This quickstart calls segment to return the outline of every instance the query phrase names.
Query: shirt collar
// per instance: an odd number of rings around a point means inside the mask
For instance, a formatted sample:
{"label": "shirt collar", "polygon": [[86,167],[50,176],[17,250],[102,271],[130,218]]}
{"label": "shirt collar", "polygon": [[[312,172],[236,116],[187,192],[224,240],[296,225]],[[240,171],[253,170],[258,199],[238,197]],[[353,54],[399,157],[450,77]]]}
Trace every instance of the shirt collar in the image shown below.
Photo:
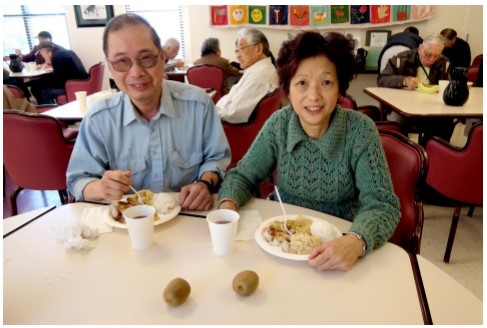
{"label": "shirt collar", "polygon": [[[159,109],[159,113],[152,118],[154,120],[158,119],[161,115],[165,115],[169,117],[176,117],[177,113],[173,101],[172,92],[170,85],[163,79],[162,85],[161,104]],[[123,124],[124,126],[129,124],[135,120],[142,122],[144,120],[137,111],[127,94],[124,94],[124,100],[123,104],[124,115]]]}
{"label": "shirt collar", "polygon": [[342,138],[345,128],[345,115],[338,105],[336,106],[331,118],[329,127],[325,134],[320,139],[311,139],[305,132],[301,126],[298,115],[291,108],[292,112],[288,127],[287,146],[286,150],[291,153],[293,150],[301,141],[312,140],[322,153],[327,153],[338,144]]}

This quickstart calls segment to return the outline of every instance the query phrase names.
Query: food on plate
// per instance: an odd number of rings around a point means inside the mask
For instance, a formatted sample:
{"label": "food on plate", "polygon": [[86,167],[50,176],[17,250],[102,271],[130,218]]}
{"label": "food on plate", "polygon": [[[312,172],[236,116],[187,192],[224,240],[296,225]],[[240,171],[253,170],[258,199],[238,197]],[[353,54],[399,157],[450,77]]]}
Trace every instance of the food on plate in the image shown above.
{"label": "food on plate", "polygon": [[163,292],[163,298],[166,303],[171,306],[178,306],[184,303],[190,294],[191,288],[188,282],[182,278],[175,278],[169,282],[169,283],[165,288]]}
{"label": "food on plate", "polygon": [[232,287],[235,292],[240,295],[244,296],[248,296],[252,294],[257,288],[259,284],[259,276],[254,271],[250,270],[244,270],[246,271],[239,272],[234,278],[232,282]]}
{"label": "food on plate", "polygon": [[422,83],[419,83],[418,86],[418,90],[423,93],[431,93],[429,94],[435,93],[439,91],[439,85],[426,85]]}
{"label": "food on plate", "polygon": [[[147,205],[151,205],[155,207],[157,213],[164,215],[169,213],[177,206],[177,202],[175,198],[171,194],[163,193],[153,193],[152,191],[143,189],[138,192],[141,196],[143,203]],[[109,208],[110,214],[114,220],[124,224],[124,219],[122,215],[123,211],[131,206],[140,205],[137,195],[133,194],[128,196],[123,200],[113,201]]]}
{"label": "food on plate", "polygon": [[315,221],[299,215],[294,219],[288,219],[286,226],[289,233],[284,229],[284,220],[272,222],[268,227],[263,229],[262,233],[264,238],[269,245],[280,247],[283,252],[294,254],[308,254],[316,247],[327,241],[337,238],[339,235],[334,227],[330,223],[325,220],[315,220]]}

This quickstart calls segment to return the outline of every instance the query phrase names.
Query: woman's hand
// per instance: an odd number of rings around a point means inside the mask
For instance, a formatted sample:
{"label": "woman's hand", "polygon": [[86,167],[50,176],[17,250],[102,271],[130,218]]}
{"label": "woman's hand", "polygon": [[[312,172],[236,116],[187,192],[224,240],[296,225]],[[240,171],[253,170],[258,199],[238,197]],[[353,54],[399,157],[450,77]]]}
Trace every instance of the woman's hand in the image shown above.
{"label": "woman's hand", "polygon": [[319,246],[312,251],[308,257],[308,263],[312,266],[317,268],[322,271],[336,269],[346,271],[350,270],[362,254],[365,243],[363,239],[359,240],[354,234],[349,234],[329,241]]}

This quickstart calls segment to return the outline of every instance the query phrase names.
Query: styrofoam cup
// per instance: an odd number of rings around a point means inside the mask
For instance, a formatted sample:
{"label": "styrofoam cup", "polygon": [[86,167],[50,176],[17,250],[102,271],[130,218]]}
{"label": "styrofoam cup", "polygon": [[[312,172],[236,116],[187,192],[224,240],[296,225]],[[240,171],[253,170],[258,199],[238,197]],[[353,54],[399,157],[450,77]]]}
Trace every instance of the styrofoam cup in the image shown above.
{"label": "styrofoam cup", "polygon": [[207,218],[212,244],[213,250],[215,254],[221,256],[230,254],[234,250],[237,233],[238,223],[240,216],[238,212],[227,209],[219,209],[208,213]]}
{"label": "styrofoam cup", "polygon": [[85,114],[86,114],[88,110],[87,105],[87,92],[85,91],[77,91],[79,92],[75,92],[75,96],[79,104],[79,108],[82,113]]}
{"label": "styrofoam cup", "polygon": [[446,88],[450,81],[448,80],[439,80],[439,93],[440,97],[443,97],[443,94]]}
{"label": "styrofoam cup", "polygon": [[144,205],[135,205],[137,206],[130,207],[122,212],[125,222],[127,226],[131,242],[133,249],[142,250],[149,248],[153,244],[154,219],[156,214],[154,206]]}

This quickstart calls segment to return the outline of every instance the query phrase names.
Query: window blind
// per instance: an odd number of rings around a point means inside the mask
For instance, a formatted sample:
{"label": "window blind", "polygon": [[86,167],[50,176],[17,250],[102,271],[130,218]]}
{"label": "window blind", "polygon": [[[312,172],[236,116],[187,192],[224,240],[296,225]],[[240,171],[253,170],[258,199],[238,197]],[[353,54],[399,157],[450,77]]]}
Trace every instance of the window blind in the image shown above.
{"label": "window blind", "polygon": [[137,14],[143,17],[151,24],[158,34],[161,40],[162,47],[167,39],[172,37],[176,39],[180,42],[180,50],[176,58],[180,59],[186,57],[186,49],[184,37],[184,30],[182,12],[182,6],[160,5],[145,5],[142,4],[138,5],[125,5],[125,11]]}

